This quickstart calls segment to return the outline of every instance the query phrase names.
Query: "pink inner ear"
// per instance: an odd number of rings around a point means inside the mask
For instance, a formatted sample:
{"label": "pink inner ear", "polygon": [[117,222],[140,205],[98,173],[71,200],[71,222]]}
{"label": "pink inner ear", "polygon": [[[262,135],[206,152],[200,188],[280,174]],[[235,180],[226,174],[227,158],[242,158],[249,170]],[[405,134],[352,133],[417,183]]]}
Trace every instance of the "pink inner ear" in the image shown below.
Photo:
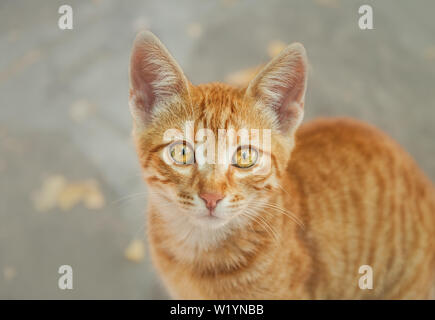
{"label": "pink inner ear", "polygon": [[303,114],[304,101],[305,81],[304,74],[305,70],[297,67],[296,70],[289,75],[282,75],[286,79],[281,79],[283,86],[276,85],[270,88],[271,91],[278,93],[281,98],[274,103],[274,110],[278,117],[280,128],[283,132],[286,132],[299,123],[300,118]]}
{"label": "pink inner ear", "polygon": [[155,36],[148,32],[144,32],[139,34],[136,38],[130,62],[130,106],[133,117],[144,125],[151,121],[155,108],[165,106],[167,101],[172,101],[175,96],[184,96],[187,92],[187,82],[181,70],[170,54]]}
{"label": "pink inner ear", "polygon": [[146,115],[151,114],[151,109],[155,102],[155,96],[152,85],[156,81],[158,67],[147,62],[149,58],[143,48],[136,48],[131,59],[131,67],[130,71],[132,95],[134,96],[136,107],[141,110],[137,110]]}
{"label": "pink inner ear", "polygon": [[146,125],[151,121],[155,108],[166,107],[175,100],[174,98],[184,97],[188,91],[187,86],[187,82],[180,68],[170,54],[157,38],[151,33],[146,31],[137,35],[134,44],[130,62],[130,106],[133,117],[139,125]]}

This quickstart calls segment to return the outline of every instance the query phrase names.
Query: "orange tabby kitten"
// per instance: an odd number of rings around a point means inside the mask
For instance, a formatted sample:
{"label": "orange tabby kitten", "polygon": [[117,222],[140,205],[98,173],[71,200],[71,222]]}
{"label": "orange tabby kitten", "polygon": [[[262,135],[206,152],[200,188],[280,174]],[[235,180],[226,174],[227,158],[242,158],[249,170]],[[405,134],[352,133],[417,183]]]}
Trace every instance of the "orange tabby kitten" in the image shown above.
{"label": "orange tabby kitten", "polygon": [[[408,299],[429,298],[435,281],[435,190],[408,154],[395,142],[383,133],[369,125],[350,119],[323,119],[299,126],[303,116],[307,74],[307,60],[304,47],[300,44],[292,44],[263,68],[244,90],[217,83],[195,86],[190,83],[169,53],[156,37],[148,32],[142,32],[135,39],[130,66],[130,107],[134,121],[134,138],[150,196],[148,207],[148,232],[152,259],[173,298],[192,299]],[[170,141],[166,139],[168,132],[182,132],[188,122],[194,133],[207,128],[217,139],[219,129],[257,129],[270,132],[270,150],[241,145],[238,138],[228,143],[228,149],[233,153],[231,162],[205,162],[187,137],[175,133]],[[361,286],[361,277],[371,275],[358,272],[364,264],[372,268],[372,289]],[[269,170],[258,170],[269,161]]]}

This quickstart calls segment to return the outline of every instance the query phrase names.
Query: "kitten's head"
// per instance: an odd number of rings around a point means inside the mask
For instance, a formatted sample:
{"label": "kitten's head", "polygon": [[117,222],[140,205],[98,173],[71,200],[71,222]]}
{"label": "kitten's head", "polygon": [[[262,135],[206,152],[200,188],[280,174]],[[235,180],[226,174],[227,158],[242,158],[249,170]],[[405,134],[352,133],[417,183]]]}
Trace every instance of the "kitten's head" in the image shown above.
{"label": "kitten's head", "polygon": [[253,218],[281,188],[280,179],[286,169],[293,145],[295,131],[302,120],[306,85],[307,69],[305,49],[301,44],[291,44],[269,63],[250,83],[247,89],[238,89],[222,84],[193,85],[187,80],[179,66],[158,39],[148,31],[138,35],[134,43],[130,67],[130,107],[134,122],[134,136],[139,157],[149,189],[151,205],[155,206],[168,221],[183,221],[198,228],[213,229],[221,228],[231,222],[242,222]]}

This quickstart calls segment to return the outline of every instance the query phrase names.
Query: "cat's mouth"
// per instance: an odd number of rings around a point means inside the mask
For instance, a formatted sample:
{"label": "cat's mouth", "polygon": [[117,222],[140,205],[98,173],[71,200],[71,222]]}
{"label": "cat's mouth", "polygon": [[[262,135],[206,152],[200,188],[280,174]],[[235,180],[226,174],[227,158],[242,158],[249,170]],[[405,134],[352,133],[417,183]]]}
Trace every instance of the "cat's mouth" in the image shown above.
{"label": "cat's mouth", "polygon": [[207,221],[214,221],[221,220],[223,219],[212,214],[206,214],[201,216],[200,215],[200,219],[203,219]]}
{"label": "cat's mouth", "polygon": [[215,229],[221,227],[225,225],[229,222],[230,218],[224,217],[220,215],[215,212],[210,213],[210,211],[209,210],[205,210],[200,213],[199,213],[192,217],[195,224],[201,227],[203,227]]}

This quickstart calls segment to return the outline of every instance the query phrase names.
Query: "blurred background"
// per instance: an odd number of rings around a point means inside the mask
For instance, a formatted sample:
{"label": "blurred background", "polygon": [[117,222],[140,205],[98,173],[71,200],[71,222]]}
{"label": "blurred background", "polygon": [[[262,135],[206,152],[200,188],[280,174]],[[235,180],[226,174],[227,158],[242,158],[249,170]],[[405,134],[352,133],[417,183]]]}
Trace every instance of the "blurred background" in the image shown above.
{"label": "blurred background", "polygon": [[[299,41],[306,46],[311,66],[306,103],[306,121],[320,116],[352,116],[369,122],[381,128],[405,146],[434,182],[435,174],[435,1],[311,0],[290,1],[234,0],[143,1],[89,0],[40,1],[0,0],[0,299],[30,298],[81,299],[152,299],[168,297],[152,267],[145,241],[145,221],[146,191],[130,136],[131,122],[128,106],[128,62],[133,39],[138,30],[149,29],[157,35],[172,53],[193,83],[224,81],[236,84],[245,81],[257,66],[266,62],[288,43]],[[358,8],[364,4],[371,4],[374,15],[374,30],[360,30]],[[58,29],[59,7],[67,3],[73,7],[73,30]],[[61,291],[58,287],[60,265],[72,265],[74,289]]]}

